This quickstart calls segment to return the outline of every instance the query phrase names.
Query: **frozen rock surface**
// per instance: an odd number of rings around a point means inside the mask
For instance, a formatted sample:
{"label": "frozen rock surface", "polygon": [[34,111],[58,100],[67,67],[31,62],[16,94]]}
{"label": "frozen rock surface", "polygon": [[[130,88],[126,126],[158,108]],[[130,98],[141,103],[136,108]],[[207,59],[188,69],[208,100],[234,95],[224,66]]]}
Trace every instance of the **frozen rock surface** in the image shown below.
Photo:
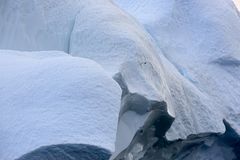
{"label": "frozen rock surface", "polygon": [[6,51],[0,51],[0,71],[1,75],[0,92],[0,106],[1,110],[0,115],[0,159],[7,160],[11,160],[39,147],[55,144],[76,143],[92,144],[114,151],[114,144],[116,137],[116,133],[120,101],[120,89],[116,82],[97,64],[91,60],[82,58],[72,57],[62,52],[28,52]]}

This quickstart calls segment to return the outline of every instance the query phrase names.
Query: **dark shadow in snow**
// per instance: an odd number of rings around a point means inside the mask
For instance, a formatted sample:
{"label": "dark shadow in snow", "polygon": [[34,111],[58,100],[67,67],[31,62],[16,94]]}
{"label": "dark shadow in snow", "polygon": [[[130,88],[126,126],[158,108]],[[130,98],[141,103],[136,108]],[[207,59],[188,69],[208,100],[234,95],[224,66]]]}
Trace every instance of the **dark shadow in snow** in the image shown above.
{"label": "dark shadow in snow", "polygon": [[117,73],[113,78],[119,85],[121,88],[122,89],[121,104],[119,116],[120,119],[123,115],[123,114],[129,111],[132,111],[138,114],[139,115],[143,115],[150,112],[150,111],[155,109],[158,108],[164,108],[166,105],[167,104],[163,101],[150,100],[148,99],[144,96],[140,94],[136,93],[132,93],[130,92],[126,83],[121,73]]}
{"label": "dark shadow in snow", "polygon": [[42,147],[24,155],[16,160],[107,160],[110,158],[111,154],[108,150],[94,146],[90,145],[80,144],[58,144],[60,145],[56,145],[46,146]]}
{"label": "dark shadow in snow", "polygon": [[240,66],[240,60],[236,58],[229,56],[225,56],[221,57],[213,61],[213,63],[214,63],[224,66],[236,66],[236,67]]}

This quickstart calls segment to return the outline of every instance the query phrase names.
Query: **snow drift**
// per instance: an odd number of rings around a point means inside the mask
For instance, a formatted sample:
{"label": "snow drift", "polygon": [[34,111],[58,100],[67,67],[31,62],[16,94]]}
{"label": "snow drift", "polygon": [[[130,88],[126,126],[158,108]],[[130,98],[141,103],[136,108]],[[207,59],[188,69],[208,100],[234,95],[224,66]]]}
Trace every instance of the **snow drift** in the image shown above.
{"label": "snow drift", "polygon": [[62,52],[28,52],[6,51],[0,51],[0,71],[1,75],[0,92],[0,106],[1,110],[0,117],[0,159],[11,160],[42,146],[55,144],[76,143],[93,144],[113,151],[116,134],[117,125],[120,102],[120,89],[114,80],[97,64],[91,60],[80,58],[74,58]]}

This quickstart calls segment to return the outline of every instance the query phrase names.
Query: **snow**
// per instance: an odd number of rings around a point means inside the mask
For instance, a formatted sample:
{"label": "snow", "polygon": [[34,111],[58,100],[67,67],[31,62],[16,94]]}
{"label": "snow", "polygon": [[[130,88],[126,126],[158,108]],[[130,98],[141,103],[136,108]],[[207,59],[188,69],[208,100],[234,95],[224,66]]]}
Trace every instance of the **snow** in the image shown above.
{"label": "snow", "polygon": [[[166,101],[168,105],[168,110],[171,115],[175,115],[176,119],[167,135],[167,139],[185,138],[188,134],[203,132],[224,132],[224,127],[221,120],[225,117],[240,134],[240,81],[240,21],[239,14],[232,0],[203,0],[199,1],[159,0],[115,0],[116,5],[110,0],[71,0],[59,1],[55,0],[35,1],[24,0],[20,1],[8,0],[1,0],[0,5],[0,18],[4,23],[0,23],[0,48],[34,51],[45,50],[60,50],[66,52],[77,58],[56,51],[38,52],[18,52],[2,51],[0,61],[1,73],[4,77],[0,84],[0,93],[6,95],[0,99],[5,112],[14,112],[13,117],[3,115],[5,126],[7,121],[11,124],[20,123],[19,119],[25,120],[21,125],[28,125],[28,118],[35,115],[28,115],[25,119],[19,118],[21,115],[16,115],[20,110],[13,109],[16,105],[23,109],[26,104],[35,106],[36,102],[49,108],[60,105],[59,109],[53,108],[51,112],[42,112],[43,116],[54,111],[57,115],[63,111],[70,114],[71,110],[64,108],[73,106],[73,112],[78,105],[85,106],[97,102],[106,109],[113,106],[116,110],[110,111],[104,117],[109,120],[106,116],[114,116],[115,121],[105,124],[114,123],[116,127],[118,108],[120,104],[120,90],[111,77],[120,71],[131,93],[136,92],[151,100]],[[51,125],[52,131],[40,134],[47,139],[32,140],[37,144],[23,146],[19,147],[27,151],[44,144],[62,143],[66,141],[61,136],[66,129],[72,137],[66,139],[76,144],[80,139],[87,143],[97,143],[103,147],[112,149],[116,128],[111,129],[111,141],[105,139],[107,135],[98,134],[102,141],[90,139],[85,136],[89,126],[99,126],[97,125],[90,125],[79,134],[79,121],[84,122],[75,113],[73,117],[77,123],[72,124],[71,115],[64,126],[60,127],[53,122],[44,123],[44,125]],[[128,143],[143,120],[133,113],[126,113],[121,121],[118,130],[116,145],[117,150]],[[4,126],[13,133],[6,136],[19,134],[28,137],[25,131],[30,128],[19,125],[18,129]],[[56,133],[60,134],[60,138],[55,141],[54,137],[49,135]],[[7,140],[4,136],[2,145],[14,144],[15,142],[4,142]],[[38,110],[28,107],[29,111],[22,110],[22,114]],[[112,105],[105,105],[106,97]],[[83,124],[94,123],[88,120]],[[22,138],[28,144],[33,144],[26,140]],[[39,123],[46,119],[40,118]],[[129,135],[123,133],[126,129]],[[99,87],[96,83],[104,84]],[[93,89],[88,88],[88,83]],[[95,63],[101,64],[102,68]]]}
{"label": "snow", "polygon": [[233,1],[238,9],[239,11],[240,9],[240,1],[238,0],[233,0]]}
{"label": "snow", "polygon": [[116,82],[104,71],[102,67],[92,60],[81,58],[72,57],[62,52],[56,51],[34,52],[23,52],[3,50],[0,53],[0,72],[1,76],[0,91],[0,105],[1,109],[0,118],[0,159],[9,160],[14,159],[39,147],[54,144],[77,143],[89,144],[96,145],[114,151],[114,147],[120,102],[120,89]]}

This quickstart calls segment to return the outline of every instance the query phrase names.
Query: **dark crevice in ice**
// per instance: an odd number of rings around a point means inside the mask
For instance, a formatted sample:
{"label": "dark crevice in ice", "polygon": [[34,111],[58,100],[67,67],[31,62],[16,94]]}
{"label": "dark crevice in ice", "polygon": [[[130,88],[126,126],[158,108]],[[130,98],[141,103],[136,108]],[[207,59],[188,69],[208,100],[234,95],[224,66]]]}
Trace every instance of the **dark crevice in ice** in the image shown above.
{"label": "dark crevice in ice", "polygon": [[219,133],[203,133],[190,135],[185,139],[180,139],[172,141],[168,141],[165,136],[166,132],[171,126],[174,120],[174,118],[169,115],[165,109],[157,109],[153,110],[144,124],[136,133],[134,137],[128,147],[119,154],[114,160],[240,160],[240,137],[230,125],[226,120],[222,120],[227,130],[223,134]]}
{"label": "dark crevice in ice", "polygon": [[213,61],[213,63],[214,63],[224,66],[236,66],[236,67],[240,66],[240,60],[234,57],[228,56],[225,56],[221,57]]}
{"label": "dark crevice in ice", "polygon": [[132,111],[140,115],[143,115],[150,112],[152,110],[159,108],[163,108],[168,109],[164,106],[166,106],[166,103],[163,101],[160,102],[155,100],[149,100],[144,96],[140,94],[136,93],[132,93],[130,92],[126,83],[121,73],[117,73],[113,78],[119,85],[122,90],[121,103],[119,118],[123,116],[123,114],[127,112],[128,111]]}

